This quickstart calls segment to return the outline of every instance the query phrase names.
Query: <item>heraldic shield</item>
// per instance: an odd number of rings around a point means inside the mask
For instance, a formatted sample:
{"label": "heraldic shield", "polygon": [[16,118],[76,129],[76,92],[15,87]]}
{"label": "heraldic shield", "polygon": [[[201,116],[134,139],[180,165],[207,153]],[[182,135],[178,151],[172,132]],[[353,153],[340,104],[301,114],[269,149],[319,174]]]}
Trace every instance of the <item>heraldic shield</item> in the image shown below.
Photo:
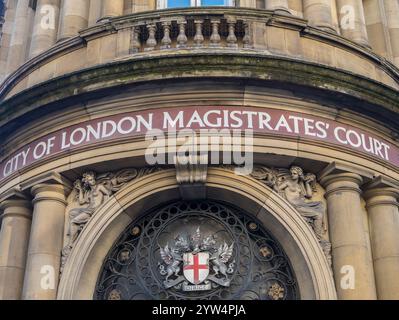
{"label": "heraldic shield", "polygon": [[191,283],[195,285],[200,284],[206,280],[209,274],[209,260],[210,256],[208,252],[200,252],[196,254],[192,253],[185,253],[183,256],[184,265],[183,269],[183,273],[186,279]]}

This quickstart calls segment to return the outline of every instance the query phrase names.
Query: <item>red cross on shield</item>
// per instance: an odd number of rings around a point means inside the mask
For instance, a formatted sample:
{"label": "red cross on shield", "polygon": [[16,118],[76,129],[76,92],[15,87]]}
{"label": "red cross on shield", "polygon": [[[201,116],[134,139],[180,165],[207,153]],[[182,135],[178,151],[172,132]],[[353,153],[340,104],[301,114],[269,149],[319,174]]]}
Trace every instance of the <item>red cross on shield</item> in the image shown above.
{"label": "red cross on shield", "polygon": [[183,256],[184,265],[183,269],[183,273],[186,279],[192,284],[197,285],[201,283],[208,277],[209,273],[209,253],[205,252],[201,252],[196,254],[190,253],[185,253]]}

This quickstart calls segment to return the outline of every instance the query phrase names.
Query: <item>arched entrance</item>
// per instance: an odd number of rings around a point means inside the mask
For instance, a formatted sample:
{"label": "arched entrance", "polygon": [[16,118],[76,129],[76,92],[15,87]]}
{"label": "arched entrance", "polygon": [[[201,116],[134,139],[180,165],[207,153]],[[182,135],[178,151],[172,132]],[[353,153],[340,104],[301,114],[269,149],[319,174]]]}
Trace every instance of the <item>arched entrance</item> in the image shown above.
{"label": "arched entrance", "polygon": [[[227,206],[245,212],[245,216],[250,218],[259,223],[261,229],[270,234],[287,257],[290,264],[290,270],[297,286],[292,292],[296,292],[299,299],[335,299],[336,295],[332,275],[327,262],[315,236],[311,229],[296,210],[278,195],[259,182],[249,177],[239,176],[228,170],[217,168],[209,168],[206,186],[208,202],[222,203]],[[96,287],[106,259],[111,250],[128,226],[135,223],[146,212],[150,212],[169,203],[181,201],[179,189],[176,179],[175,170],[165,170],[146,176],[127,185],[98,210],[84,229],[74,247],[66,264],[61,278],[58,295],[58,299],[93,299],[96,294]]]}
{"label": "arched entrance", "polygon": [[225,299],[288,300],[299,299],[297,284],[288,258],[278,243],[263,227],[257,219],[225,204],[214,201],[180,201],[164,206],[142,216],[128,227],[111,250],[103,265],[93,298],[102,300],[171,299],[202,299],[218,300]]}

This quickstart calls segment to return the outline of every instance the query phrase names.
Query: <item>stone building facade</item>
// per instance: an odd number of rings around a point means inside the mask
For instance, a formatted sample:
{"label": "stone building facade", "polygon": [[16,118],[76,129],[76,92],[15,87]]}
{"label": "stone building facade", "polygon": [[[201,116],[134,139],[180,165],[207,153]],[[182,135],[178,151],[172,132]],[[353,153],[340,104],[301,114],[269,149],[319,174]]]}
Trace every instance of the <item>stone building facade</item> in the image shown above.
{"label": "stone building facade", "polygon": [[293,299],[399,299],[399,22],[399,0],[78,0],[6,0],[0,50],[0,299],[251,299],[270,300]]}

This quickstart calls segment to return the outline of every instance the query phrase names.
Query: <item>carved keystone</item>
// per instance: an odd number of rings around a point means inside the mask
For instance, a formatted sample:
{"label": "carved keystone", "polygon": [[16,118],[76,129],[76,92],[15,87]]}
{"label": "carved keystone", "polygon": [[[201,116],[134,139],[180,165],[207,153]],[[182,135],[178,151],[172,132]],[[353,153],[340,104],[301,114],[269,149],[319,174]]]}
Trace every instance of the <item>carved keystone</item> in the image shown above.
{"label": "carved keystone", "polygon": [[206,196],[206,192],[205,183],[207,178],[208,162],[208,155],[207,154],[203,155],[191,155],[187,156],[183,155],[179,155],[175,157],[176,179],[180,186],[180,192],[183,199],[186,200],[204,199]]}

